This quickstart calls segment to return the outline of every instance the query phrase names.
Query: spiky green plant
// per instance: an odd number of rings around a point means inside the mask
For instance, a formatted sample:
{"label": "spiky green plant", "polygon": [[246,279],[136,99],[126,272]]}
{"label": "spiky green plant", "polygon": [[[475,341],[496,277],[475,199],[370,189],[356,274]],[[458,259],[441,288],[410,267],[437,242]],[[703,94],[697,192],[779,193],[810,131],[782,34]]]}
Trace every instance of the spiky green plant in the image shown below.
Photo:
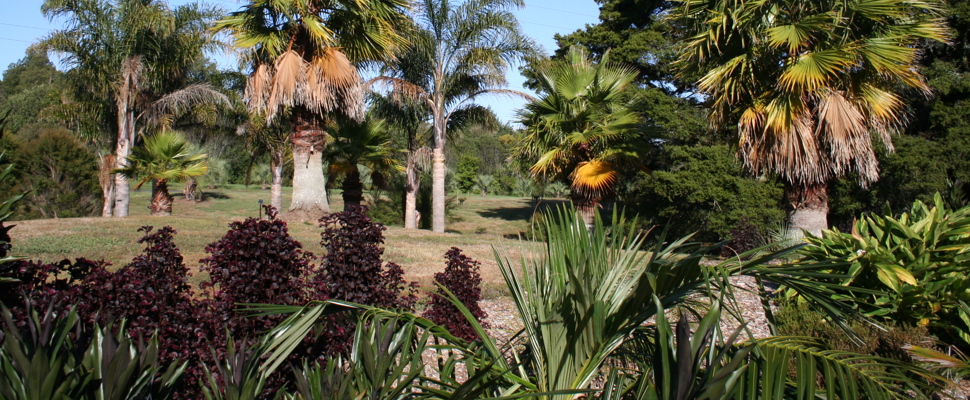
{"label": "spiky green plant", "polygon": [[112,171],[124,176],[128,179],[141,179],[135,188],[139,188],[146,182],[153,182],[153,194],[150,208],[152,215],[170,215],[172,211],[172,197],[168,191],[168,182],[182,182],[189,178],[204,175],[209,169],[206,159],[207,154],[195,154],[190,151],[190,146],[183,136],[175,132],[169,131],[163,131],[145,139],[144,145],[134,149],[128,159],[128,166]]}

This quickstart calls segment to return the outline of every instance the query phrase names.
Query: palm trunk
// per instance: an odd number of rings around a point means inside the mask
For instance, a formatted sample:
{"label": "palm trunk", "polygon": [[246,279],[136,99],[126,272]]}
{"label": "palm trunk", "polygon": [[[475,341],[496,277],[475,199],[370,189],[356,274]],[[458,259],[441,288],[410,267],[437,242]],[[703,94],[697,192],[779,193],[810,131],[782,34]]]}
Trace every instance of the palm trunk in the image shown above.
{"label": "palm trunk", "polygon": [[348,211],[355,207],[359,207],[361,205],[363,194],[363,186],[360,177],[360,173],[355,167],[354,170],[348,173],[343,182],[342,188],[343,192],[342,196],[344,203],[344,211]]}
{"label": "palm trunk", "polygon": [[434,117],[434,147],[432,155],[432,212],[433,216],[432,225],[433,232],[444,232],[445,228],[446,178],[446,158],[445,154],[446,136],[446,123],[443,112],[439,112]]}
{"label": "palm trunk", "polygon": [[196,200],[196,192],[198,187],[198,183],[197,179],[193,178],[189,178],[186,182],[185,186],[183,190],[183,194],[186,200]]}
{"label": "palm trunk", "polygon": [[[125,113],[119,116],[119,134],[116,149],[116,168],[120,169],[126,167],[128,163],[127,157],[130,155],[134,137],[134,117],[133,112],[126,107],[119,107],[119,113]],[[120,174],[115,174],[114,191],[114,200],[113,215],[116,217],[127,217],[129,214],[130,196],[130,184],[127,178]]]}
{"label": "palm trunk", "polygon": [[827,222],[828,206],[827,183],[805,184],[799,184],[785,183],[785,197],[788,201],[788,237],[794,238],[803,236],[803,230],[819,237],[823,230],[828,228]]}
{"label": "palm trunk", "polygon": [[406,229],[418,229],[419,224],[416,207],[417,205],[417,196],[420,184],[420,180],[418,175],[415,151],[413,147],[409,146],[409,151],[407,155],[406,166],[406,184],[404,225]]}
{"label": "palm trunk", "polygon": [[270,205],[278,211],[281,209],[282,205],[283,163],[283,151],[281,150],[276,154],[272,154],[271,169],[272,177]]}
{"label": "palm trunk", "polygon": [[326,133],[320,127],[319,118],[304,110],[293,110],[295,131],[291,138],[293,149],[294,172],[293,185],[293,190],[289,212],[295,219],[308,220],[315,220],[330,212],[329,205],[326,196],[326,180],[323,172],[322,153],[326,138]]}
{"label": "palm trunk", "polygon": [[152,216],[170,216],[172,212],[173,197],[169,194],[167,186],[167,181],[163,180],[155,180],[153,187],[153,192],[150,210]]}
{"label": "palm trunk", "polygon": [[115,198],[115,179],[111,171],[116,165],[115,157],[111,155],[102,155],[100,159],[99,185],[101,186],[103,195],[103,200],[102,217],[111,217],[113,213],[113,209]]}
{"label": "palm trunk", "polygon": [[585,224],[590,235],[594,232],[596,211],[599,206],[600,198],[598,197],[591,197],[575,190],[571,190],[570,195],[573,205]]}
{"label": "palm trunk", "polygon": [[[118,118],[118,136],[116,146],[116,167],[120,169],[128,165],[127,158],[130,154],[135,136],[135,123],[134,100],[139,91],[139,81],[142,67],[140,56],[134,56],[123,61],[121,74],[122,78],[117,94],[116,103]],[[115,200],[113,213],[115,217],[125,217],[129,216],[130,192],[130,185],[127,179],[120,174],[115,174]]]}

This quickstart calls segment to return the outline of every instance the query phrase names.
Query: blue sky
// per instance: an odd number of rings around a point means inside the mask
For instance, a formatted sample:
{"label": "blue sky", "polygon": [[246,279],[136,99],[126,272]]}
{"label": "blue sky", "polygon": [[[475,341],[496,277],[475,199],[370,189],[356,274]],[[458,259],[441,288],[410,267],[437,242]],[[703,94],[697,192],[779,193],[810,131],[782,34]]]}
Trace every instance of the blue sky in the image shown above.
{"label": "blue sky", "polygon": [[[598,21],[598,5],[592,0],[525,0],[526,6],[516,12],[524,32],[533,38],[549,52],[556,48],[553,36],[557,33],[566,34]],[[0,15],[0,70],[6,70],[8,65],[24,57],[27,47],[52,30],[61,28],[61,21],[49,21],[43,17],[40,11],[42,0],[5,0]],[[485,99],[481,103],[492,108],[502,121],[514,121],[516,110],[524,104],[523,100],[502,97]],[[508,72],[509,89],[528,91],[521,86],[524,80],[515,67]],[[245,2],[230,0],[208,0],[208,2],[234,11]],[[230,66],[235,64],[222,55],[220,65]],[[191,2],[186,0],[170,0],[170,4],[177,5]]]}

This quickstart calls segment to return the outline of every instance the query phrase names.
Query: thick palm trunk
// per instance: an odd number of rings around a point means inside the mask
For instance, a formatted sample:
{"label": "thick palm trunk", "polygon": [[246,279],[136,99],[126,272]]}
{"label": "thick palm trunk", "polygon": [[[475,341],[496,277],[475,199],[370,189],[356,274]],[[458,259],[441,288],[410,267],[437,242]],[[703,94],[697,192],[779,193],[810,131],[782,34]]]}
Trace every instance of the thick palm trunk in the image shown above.
{"label": "thick palm trunk", "polygon": [[788,202],[787,206],[788,216],[788,237],[802,237],[804,230],[816,236],[821,235],[822,230],[827,229],[828,199],[827,187],[826,183],[802,185],[787,183],[785,187],[785,197]]}
{"label": "thick palm trunk", "polygon": [[151,215],[154,216],[170,216],[172,212],[173,197],[169,194],[167,186],[167,181],[163,180],[155,180],[152,191],[153,189],[152,199],[150,207]]}
{"label": "thick palm trunk", "polygon": [[294,110],[295,125],[295,131],[291,138],[293,153],[294,169],[293,190],[289,212],[292,217],[303,220],[315,220],[331,211],[326,197],[326,180],[323,172],[322,153],[326,138],[326,133],[320,127],[319,118],[304,110]]}
{"label": "thick palm trunk", "polygon": [[446,122],[443,112],[443,107],[440,107],[440,112],[436,112],[434,118],[434,147],[432,155],[432,212],[433,216],[432,225],[433,232],[445,232],[445,221],[446,187],[445,183],[446,175],[446,158],[445,154],[446,136]]}
{"label": "thick palm trunk", "polygon": [[271,164],[272,181],[271,186],[271,194],[270,205],[278,211],[281,209],[282,205],[283,165],[283,153],[281,150],[278,154],[273,154]]}
{"label": "thick palm trunk", "polygon": [[406,229],[418,229],[419,224],[417,212],[417,196],[420,184],[420,181],[415,158],[415,149],[410,149],[407,156],[406,167],[405,218],[404,224]]}
{"label": "thick palm trunk", "polygon": [[579,192],[575,190],[571,190],[570,195],[573,205],[585,224],[588,230],[592,235],[595,225],[595,219],[596,211],[599,206],[600,198],[596,196],[592,198],[585,194]]}
{"label": "thick palm trunk", "polygon": [[361,204],[363,196],[363,186],[360,178],[360,174],[358,170],[355,169],[348,173],[343,182],[342,187],[343,192],[342,196],[344,203],[344,211],[348,211],[354,207],[359,207]]}
{"label": "thick palm trunk", "polygon": [[196,192],[198,187],[198,183],[197,179],[193,178],[189,178],[186,182],[185,186],[183,190],[183,195],[186,200],[190,200],[195,201],[196,199]]}

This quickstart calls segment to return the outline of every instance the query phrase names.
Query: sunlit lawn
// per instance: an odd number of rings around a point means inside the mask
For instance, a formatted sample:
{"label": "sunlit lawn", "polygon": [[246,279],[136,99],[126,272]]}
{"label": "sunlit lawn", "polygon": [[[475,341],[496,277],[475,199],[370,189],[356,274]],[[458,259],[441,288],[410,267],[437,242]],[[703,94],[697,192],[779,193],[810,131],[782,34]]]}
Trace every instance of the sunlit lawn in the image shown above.
{"label": "sunlit lawn", "polygon": [[[11,232],[14,255],[54,262],[66,258],[104,259],[115,266],[125,265],[145,247],[136,242],[143,235],[136,231],[143,226],[172,226],[177,232],[176,241],[188,266],[196,271],[201,259],[206,258],[205,246],[223,236],[231,221],[258,216],[258,200],[269,201],[269,191],[253,186],[234,185],[226,188],[207,190],[204,201],[196,202],[176,198],[173,215],[169,217],[153,217],[148,215],[149,193],[147,189],[133,192],[130,210],[131,216],[126,218],[82,218],[18,221]],[[535,244],[515,239],[529,230],[529,219],[536,208],[562,202],[548,199],[537,204],[526,198],[468,195],[452,214],[447,233],[434,233],[425,230],[409,231],[399,227],[388,227],[384,261],[399,263],[405,268],[407,279],[416,281],[426,289],[430,287],[433,274],[444,269],[444,256],[450,247],[459,247],[469,256],[481,262],[486,297],[500,295],[505,288],[494,258],[493,247],[508,252],[517,260],[521,247]],[[319,243],[321,230],[315,223],[294,222],[289,224],[290,232],[307,250],[317,254],[323,252]],[[343,208],[338,192],[331,195],[331,208],[337,212]],[[289,204],[290,188],[284,188],[284,206]],[[201,278],[196,274],[194,282]]]}

